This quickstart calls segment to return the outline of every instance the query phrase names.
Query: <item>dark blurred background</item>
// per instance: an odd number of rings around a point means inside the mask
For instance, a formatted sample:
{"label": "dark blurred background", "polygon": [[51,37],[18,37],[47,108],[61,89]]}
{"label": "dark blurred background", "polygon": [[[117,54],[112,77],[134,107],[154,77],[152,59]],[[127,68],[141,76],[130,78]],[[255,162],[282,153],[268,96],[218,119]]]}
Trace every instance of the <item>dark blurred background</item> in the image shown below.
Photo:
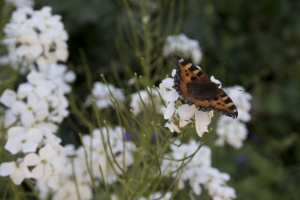
{"label": "dark blurred background", "polygon": [[[203,55],[201,66],[208,74],[213,75],[221,80],[224,86],[242,85],[253,96],[251,113],[253,118],[247,125],[249,132],[248,137],[243,148],[236,150],[231,147],[213,149],[213,165],[222,171],[230,174],[232,179],[229,185],[235,188],[237,193],[237,199],[262,199],[300,199],[300,189],[299,185],[300,175],[300,142],[299,138],[300,126],[300,16],[300,1],[290,0],[262,0],[258,1],[236,0],[185,0],[184,5],[184,15],[181,27],[179,32],[199,41]],[[126,20],[124,11],[119,4],[111,0],[70,0],[66,1],[54,0],[37,0],[34,6],[38,9],[46,5],[53,7],[53,13],[62,15],[64,23],[70,38],[68,42],[70,55],[68,64],[73,67],[78,76],[76,84],[80,85],[85,79],[84,70],[78,48],[84,49],[95,80],[99,80],[99,73],[109,76],[111,72],[110,63],[113,61],[118,62],[119,58],[115,44],[115,38],[118,33],[118,22],[121,18]],[[139,66],[132,64],[133,71],[138,70]],[[118,71],[122,77],[122,67]],[[179,34],[170,32],[170,35]],[[148,1],[155,3],[160,1]]]}

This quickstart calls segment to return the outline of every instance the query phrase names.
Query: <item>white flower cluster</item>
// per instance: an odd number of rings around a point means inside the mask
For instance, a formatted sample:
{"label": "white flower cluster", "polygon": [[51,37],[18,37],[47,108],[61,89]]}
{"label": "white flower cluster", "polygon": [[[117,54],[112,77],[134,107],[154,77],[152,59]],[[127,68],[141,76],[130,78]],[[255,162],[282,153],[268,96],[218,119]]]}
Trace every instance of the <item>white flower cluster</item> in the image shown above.
{"label": "white flower cluster", "polygon": [[[92,184],[89,172],[92,174],[94,179],[99,183],[104,179],[105,183],[110,185],[118,180],[118,175],[122,175],[122,171],[126,171],[127,167],[133,163],[134,159],[132,154],[135,150],[135,145],[130,141],[124,141],[124,132],[121,127],[116,127],[115,129],[109,128],[95,129],[92,134],[83,136],[83,145],[76,150],[72,149],[72,146],[68,146],[69,151],[67,151],[70,156],[69,161],[64,168],[64,172],[60,178],[60,187],[54,194],[52,199],[56,200],[65,199],[77,199],[78,195],[75,187],[78,187],[79,193],[82,199],[92,199]],[[77,186],[74,181],[76,180]],[[74,178],[73,172],[75,174]]]}
{"label": "white flower cluster", "polygon": [[[187,125],[191,123],[195,123],[196,130],[200,138],[204,132],[208,132],[208,126],[211,122],[211,117],[213,116],[213,112],[204,112],[200,110],[194,105],[189,106],[188,104],[182,104],[180,98],[179,100],[179,95],[175,89],[173,88],[174,84],[174,78],[165,78],[160,85],[160,91],[164,100],[168,102],[166,110],[163,117],[169,121],[164,126],[169,128],[171,132],[181,132],[180,129]],[[173,70],[172,75],[174,75],[175,70]]]}
{"label": "white flower cluster", "polygon": [[68,51],[66,41],[68,39],[68,35],[61,21],[61,16],[57,15],[51,15],[51,7],[44,7],[40,10],[35,11],[30,7],[20,7],[15,11],[13,12],[11,20],[4,28],[5,38],[2,43],[7,46],[8,52],[8,60],[13,68],[17,69],[21,66],[20,73],[27,73],[28,68],[33,69],[37,66],[42,71],[47,70],[51,64],[55,64],[59,61],[66,61],[68,57]]}
{"label": "white flower cluster", "polygon": [[249,93],[245,92],[243,87],[239,86],[235,86],[231,88],[224,89],[231,98],[235,104],[238,110],[239,114],[237,119],[229,118],[225,116],[220,116],[219,120],[218,120],[216,132],[219,137],[215,142],[216,146],[224,146],[225,142],[234,147],[238,149],[243,146],[243,141],[246,139],[248,131],[245,124],[246,122],[250,121],[251,117],[250,113],[251,105],[250,101],[252,97]]}
{"label": "white flower cluster", "polygon": [[[66,72],[66,66],[52,65],[50,69],[57,74],[51,80],[51,70],[49,72],[46,76],[44,72],[39,72],[32,70],[27,76],[27,82],[19,85],[17,92],[7,89],[4,91],[0,98],[0,102],[8,108],[5,112],[5,118],[4,123],[6,128],[12,125],[18,125],[26,127],[31,127],[42,122],[61,123],[62,121],[69,113],[67,109],[68,105],[68,102],[64,94],[71,91],[71,89],[67,82],[72,82],[75,78],[74,72]],[[61,67],[64,70],[60,70]]]}
{"label": "white flower cluster", "polygon": [[202,57],[202,53],[200,49],[200,47],[198,41],[191,39],[190,39],[183,34],[179,34],[181,35],[172,36],[168,36],[166,40],[166,42],[163,48],[163,53],[165,57],[170,56],[168,55],[178,54],[182,55],[187,58],[191,58],[193,62],[193,63],[198,64],[200,63]]}
{"label": "white flower cluster", "polygon": [[[148,87],[146,90],[142,90],[138,92],[131,94],[131,101],[130,106],[132,109],[134,114],[136,115],[140,113],[144,110],[148,108],[155,107],[156,112],[160,114],[162,114],[165,112],[165,108],[162,103],[160,95],[158,91],[158,88],[152,88]],[[147,108],[144,107],[146,106]]]}
{"label": "white flower cluster", "polygon": [[219,170],[211,166],[211,151],[209,147],[203,146],[199,149],[199,145],[195,140],[191,140],[188,144],[181,144],[179,147],[180,141],[176,141],[175,144],[170,146],[171,152],[165,156],[165,158],[162,162],[162,170],[164,175],[170,175],[175,178],[178,174],[176,173],[182,174],[179,178],[178,188],[182,190],[185,186],[185,182],[188,182],[193,191],[195,195],[200,195],[202,191],[201,184],[207,190],[209,195],[214,199],[219,200],[219,199],[228,200],[236,198],[235,190],[225,184],[231,178],[228,174],[219,172]]}
{"label": "white flower cluster", "polygon": [[[62,171],[66,161],[64,150],[60,144],[61,140],[53,134],[56,132],[56,126],[49,123],[41,123],[31,128],[19,126],[11,127],[8,131],[8,138],[4,148],[12,154],[20,153],[26,156],[18,158],[17,161],[5,162],[0,165],[0,176],[9,176],[17,186],[26,178],[33,178],[37,180],[40,188],[49,187],[56,190],[58,186],[58,174]],[[33,168],[30,172],[28,168],[29,166]],[[39,153],[33,153],[37,151]]]}
{"label": "white flower cluster", "polygon": [[27,82],[19,85],[16,92],[9,89],[4,90],[0,98],[0,102],[6,107],[4,118],[4,128],[8,129],[7,134],[7,140],[4,148],[16,157],[19,157],[15,161],[5,162],[0,165],[0,176],[9,176],[17,186],[26,178],[32,178],[36,180],[38,187],[42,190],[45,188],[58,189],[59,177],[62,172],[67,161],[64,148],[60,145],[61,139],[56,136],[57,128],[57,123],[61,123],[65,117],[69,114],[68,107],[68,102],[64,94],[71,92],[71,88],[68,83],[75,81],[75,73],[67,70],[66,66],[55,63],[60,60],[66,60],[68,54],[65,41],[67,35],[60,20],[60,16],[52,16],[50,7],[45,7],[39,11],[34,11],[28,7],[19,8],[14,12],[10,23],[5,26],[4,31],[7,38],[2,42],[8,46],[10,58],[15,58],[20,61],[25,61],[29,64],[37,64],[38,68],[32,68],[30,72],[27,76]]}
{"label": "white flower cluster", "polygon": [[92,98],[94,97],[96,101],[97,106],[99,109],[103,109],[108,107],[113,106],[112,100],[116,100],[119,102],[124,102],[125,100],[124,91],[121,89],[117,88],[111,84],[107,83],[107,84],[100,82],[95,82],[93,85],[92,93],[93,94],[88,96],[86,101],[85,104],[87,106],[91,106],[92,104]]}

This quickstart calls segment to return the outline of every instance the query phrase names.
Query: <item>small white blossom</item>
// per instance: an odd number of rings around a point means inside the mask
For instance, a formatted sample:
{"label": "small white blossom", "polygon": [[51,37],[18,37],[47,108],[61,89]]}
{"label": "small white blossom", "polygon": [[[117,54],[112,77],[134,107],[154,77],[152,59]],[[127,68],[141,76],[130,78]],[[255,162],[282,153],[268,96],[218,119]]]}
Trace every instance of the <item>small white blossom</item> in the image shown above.
{"label": "small white blossom", "polygon": [[191,140],[189,144],[181,144],[179,147],[180,141],[176,141],[175,144],[170,146],[171,152],[163,157],[167,158],[162,161],[162,166],[161,166],[163,174],[170,175],[175,178],[179,174],[173,173],[175,172],[180,173],[178,189],[183,189],[185,186],[185,181],[189,181],[188,182],[191,188],[196,195],[200,195],[202,192],[201,185],[203,185],[207,190],[210,196],[214,199],[223,198],[223,197],[227,200],[236,198],[235,191],[225,184],[231,178],[228,174],[219,172],[216,168],[211,167],[211,151],[209,147],[203,146],[199,149],[200,144],[193,140]]}
{"label": "small white blossom", "polygon": [[159,95],[158,88],[155,89],[153,88],[148,87],[147,90],[142,90],[138,92],[131,94],[131,101],[130,106],[132,109],[134,114],[136,115],[143,112],[145,109],[151,109],[153,106],[157,112],[158,113],[163,114],[165,110],[165,109],[162,103],[161,99]]}
{"label": "small white blossom", "polygon": [[29,7],[19,7],[13,14],[9,23],[4,28],[5,38],[2,43],[7,46],[8,52],[8,58],[14,69],[18,69],[18,66],[21,65],[21,73],[26,73],[28,65],[31,70],[37,66],[38,66],[40,70],[46,70],[51,64],[55,64],[59,61],[67,61],[68,53],[66,41],[68,36],[61,21],[61,17],[58,15],[51,15],[51,7],[44,7],[40,10],[34,11]]}
{"label": "small white blossom", "polygon": [[94,97],[96,99],[96,103],[98,108],[101,109],[109,107],[113,105],[111,101],[111,100],[115,99],[120,102],[124,102],[125,100],[125,98],[123,90],[116,87],[108,83],[109,84],[105,84],[101,82],[95,82],[93,86],[92,93],[92,95],[88,96],[88,97],[85,104],[88,106],[92,105],[92,97]]}
{"label": "small white blossom", "polygon": [[40,70],[40,75],[44,78],[42,79],[48,80],[58,88],[62,90],[64,94],[70,93],[71,91],[71,86],[67,83],[71,83],[75,81],[76,77],[75,73],[72,71],[67,71],[67,67],[65,65],[59,64],[49,64],[48,67],[42,70]]}
{"label": "small white blossom", "polygon": [[12,180],[16,185],[20,185],[24,178],[31,178],[32,176],[30,172],[27,167],[22,160],[19,159],[17,162],[5,162],[0,165],[0,176],[7,176],[9,175]]}
{"label": "small white blossom", "polygon": [[23,99],[25,97],[30,93],[33,92],[40,98],[44,98],[49,96],[51,92],[55,89],[55,85],[53,83],[42,78],[40,74],[37,71],[33,70],[27,75],[27,78],[28,82],[26,83],[20,84],[18,88],[18,96]]}
{"label": "small white blossom", "polygon": [[40,149],[38,154],[34,153],[27,154],[24,159],[24,163],[25,162],[27,166],[34,166],[34,167],[31,172],[33,177],[34,178],[38,180],[39,187],[43,190],[46,186],[55,190],[58,189],[59,183],[59,177],[63,170],[63,168],[66,162],[66,156],[62,147],[58,145],[52,146],[53,145],[48,143],[45,146]]}
{"label": "small white blossom", "polygon": [[13,127],[8,130],[8,139],[4,147],[4,148],[10,152],[10,153],[15,154],[22,150],[23,153],[34,152],[35,152],[39,143],[42,139],[43,135],[42,131],[36,128],[32,128],[28,130],[27,130],[22,127]]}
{"label": "small white blossom", "polygon": [[120,167],[124,170],[133,163],[134,159],[133,158],[132,152],[135,151],[135,147],[133,143],[129,141],[124,141],[124,133],[120,127],[116,127],[115,129],[110,128],[109,127],[107,131],[106,128],[99,129],[95,129],[92,134],[92,137],[86,134],[83,138],[84,147],[80,147],[77,152],[80,159],[84,160],[86,155],[85,156],[84,150],[86,150],[88,155],[86,157],[90,160],[87,162],[92,163],[93,175],[100,180],[102,180],[102,176],[99,170],[100,166],[104,176],[105,181],[107,184],[111,184],[117,180],[117,174],[123,173],[122,172],[115,162],[116,161]]}
{"label": "small white blossom", "polygon": [[190,39],[183,34],[179,34],[181,35],[169,36],[167,37],[166,42],[163,48],[163,53],[165,57],[166,57],[173,54],[178,54],[178,53],[182,54],[182,56],[192,59],[193,63],[198,64],[200,63],[202,57],[202,53],[200,49],[200,47],[198,41]]}
{"label": "small white blossom", "polygon": [[235,120],[227,117],[221,116],[220,116],[219,120],[218,120],[216,132],[219,137],[214,143],[218,146],[224,146],[225,142],[226,142],[230,145],[238,149],[242,147],[243,145],[243,141],[246,139],[248,131],[245,124],[239,121],[240,120]]}
{"label": "small white blossom", "polygon": [[49,115],[47,102],[43,99],[39,99],[33,92],[27,94],[27,104],[23,101],[16,101],[11,105],[11,109],[15,116],[20,116],[21,124],[27,127],[31,126],[36,122],[45,120],[48,115]]}

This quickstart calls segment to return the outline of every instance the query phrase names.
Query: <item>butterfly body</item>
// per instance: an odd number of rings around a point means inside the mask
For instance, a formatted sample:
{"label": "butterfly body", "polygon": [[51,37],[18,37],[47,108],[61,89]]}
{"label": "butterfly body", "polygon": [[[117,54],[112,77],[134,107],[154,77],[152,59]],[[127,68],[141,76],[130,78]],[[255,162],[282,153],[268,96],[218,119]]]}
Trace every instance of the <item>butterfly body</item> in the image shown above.
{"label": "butterfly body", "polygon": [[173,63],[175,65],[176,73],[174,77],[174,88],[189,105],[195,104],[195,105],[199,106],[199,110],[206,111],[213,110],[230,117],[235,118],[239,115],[235,105],[227,94],[223,90],[219,88],[219,85],[211,81],[209,77],[198,67],[186,61],[178,56],[174,56]]}

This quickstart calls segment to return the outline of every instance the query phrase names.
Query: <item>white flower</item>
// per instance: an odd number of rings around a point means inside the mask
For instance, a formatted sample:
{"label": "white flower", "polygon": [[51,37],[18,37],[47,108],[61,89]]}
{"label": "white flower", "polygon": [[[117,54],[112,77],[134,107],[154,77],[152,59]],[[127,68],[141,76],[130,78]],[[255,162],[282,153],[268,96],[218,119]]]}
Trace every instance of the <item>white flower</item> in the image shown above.
{"label": "white flower", "polygon": [[211,123],[211,118],[209,114],[205,112],[201,111],[198,110],[195,105],[192,105],[190,106],[186,104],[180,106],[177,111],[180,117],[185,120],[189,120],[193,117],[195,116],[195,121],[196,131],[201,138],[204,132],[208,132],[207,126]]}
{"label": "white flower", "polygon": [[64,153],[64,151],[62,147],[57,145],[53,146],[52,145],[48,143],[43,147],[39,150],[39,154],[33,153],[27,154],[24,159],[24,163],[25,162],[27,166],[35,166],[31,171],[33,178],[39,180],[39,186],[42,190],[45,186],[47,186],[55,190],[58,188],[60,174],[62,171],[66,161],[66,157]]}
{"label": "white flower", "polygon": [[75,156],[77,154],[75,150],[75,146],[72,144],[68,144],[64,146],[65,151],[67,156]]}
{"label": "white flower", "polygon": [[85,200],[92,199],[92,191],[91,186],[85,183],[81,183],[79,182],[77,186],[78,187],[79,197],[78,194],[76,192],[76,186],[75,182],[71,181],[68,180],[68,181],[63,182],[58,189],[54,194],[52,198],[54,200],[72,200],[80,198]]}
{"label": "white flower", "polygon": [[57,64],[47,64],[47,68],[44,69],[40,71],[40,75],[45,79],[50,81],[57,86],[55,87],[57,88],[61,88],[63,91],[63,93],[69,93],[71,92],[71,88],[69,84],[68,83],[74,82],[76,78],[76,76],[74,72],[72,71],[67,71],[67,67],[65,65]]}
{"label": "white flower", "polygon": [[243,122],[247,122],[250,121],[251,117],[250,113],[249,112],[251,108],[251,103],[249,102],[253,99],[252,98],[251,94],[247,93],[243,87],[241,86],[235,86],[233,87],[224,89],[229,96],[230,96],[232,100],[235,104],[238,110],[239,114],[237,119]]}
{"label": "white flower", "polygon": [[157,90],[159,89],[157,88],[152,88],[148,87],[146,90],[142,90],[138,92],[131,94],[131,101],[130,106],[132,109],[134,114],[136,115],[144,111],[145,109],[151,110],[152,106],[157,112],[158,113],[163,114],[165,109],[162,103],[161,99]]}
{"label": "white flower", "polygon": [[[46,118],[49,114],[48,109],[48,105],[45,99],[39,99],[33,91],[27,91],[26,94],[27,99],[27,103],[24,102],[17,98],[17,96],[21,96],[22,99],[26,96],[22,94],[21,95],[17,94],[13,91],[8,89],[6,89],[1,96],[0,101],[2,103],[7,106],[11,110],[6,112],[7,115],[6,118],[7,119],[6,124],[12,124],[14,120],[17,116],[20,116],[20,120],[22,125],[28,127],[32,126],[35,122],[40,122],[46,119]],[[12,116],[14,115],[15,117]]]}
{"label": "white flower", "polygon": [[5,162],[0,165],[0,176],[7,176],[9,175],[12,180],[16,185],[20,185],[24,178],[30,178],[32,177],[30,172],[27,167],[22,160],[18,160],[17,162]]}
{"label": "white flower", "polygon": [[0,102],[7,107],[9,107],[10,108],[14,101],[15,102],[17,100],[17,96],[15,92],[14,91],[9,89],[5,89],[2,94],[0,98]]}
{"label": "white flower", "polygon": [[169,36],[167,37],[166,42],[163,48],[163,52],[165,57],[169,56],[169,55],[178,53],[182,54],[183,57],[188,57],[192,59],[193,63],[198,64],[200,63],[202,56],[198,41],[190,39],[183,34],[179,34],[181,35]]}
{"label": "white flower", "polygon": [[179,95],[175,89],[173,88],[174,84],[174,80],[171,78],[167,78],[162,81],[162,83],[158,86],[160,86],[160,90],[162,97],[165,101],[169,102],[164,114],[164,118],[166,119],[170,119],[173,114],[174,113],[176,109],[175,107],[175,103],[174,103],[179,97]]}
{"label": "white flower", "polygon": [[196,195],[200,195],[202,193],[201,184],[207,189],[210,196],[214,199],[220,198],[231,199],[235,198],[235,191],[231,188],[226,185],[226,182],[231,178],[228,174],[219,172],[216,168],[211,167],[211,151],[209,147],[203,146],[199,149],[200,144],[193,140],[191,140],[189,144],[180,144],[180,141],[175,141],[175,144],[170,146],[171,152],[163,157],[167,158],[162,161],[162,166],[161,166],[163,174],[169,174],[175,178],[180,173],[178,189],[183,189],[185,185],[183,181],[188,181],[191,188]]}
{"label": "white flower", "polygon": [[22,101],[16,101],[12,104],[11,108],[12,112],[16,115],[20,115],[21,117],[21,121],[22,125],[28,126],[32,126],[36,121],[41,121],[45,120],[48,115],[49,115],[47,102],[43,99],[39,99],[34,93],[28,93],[27,96],[27,104]]}
{"label": "white flower", "polygon": [[86,106],[90,106],[92,103],[92,98],[93,96],[96,100],[96,103],[98,108],[101,109],[109,107],[113,105],[111,101],[111,100],[115,99],[120,102],[124,102],[125,100],[125,98],[124,93],[122,89],[117,88],[110,84],[105,84],[101,82],[95,82],[93,86],[92,92],[92,96],[89,96],[86,101]]}
{"label": "white flower", "polygon": [[39,143],[42,139],[43,135],[42,131],[36,128],[32,128],[28,130],[27,130],[22,127],[13,127],[8,130],[8,139],[4,147],[4,148],[10,152],[10,153],[15,154],[22,150],[23,153],[34,152],[35,152]]}
{"label": "white flower", "polygon": [[5,110],[4,119],[4,127],[7,128],[14,124],[17,120],[17,116],[9,109],[7,110]]}
{"label": "white flower", "polygon": [[219,120],[218,120],[216,132],[219,137],[214,143],[218,146],[224,146],[225,142],[226,142],[230,145],[238,149],[242,147],[243,145],[243,141],[246,139],[248,131],[245,124],[237,120],[222,116],[220,116]]}
{"label": "white flower", "polygon": [[55,64],[59,61],[67,61],[68,53],[66,41],[68,36],[61,21],[61,17],[58,15],[51,15],[51,7],[44,7],[38,11],[34,11],[29,7],[19,7],[13,14],[9,23],[4,28],[5,38],[2,43],[8,47],[8,57],[14,69],[18,69],[18,66],[21,65],[21,72],[26,72],[27,68],[33,69],[37,65],[40,70],[46,70],[51,64]]}
{"label": "white flower", "polygon": [[244,88],[240,86],[235,86],[231,88],[224,89],[227,93],[231,97],[237,108],[239,113],[238,117],[236,120],[222,116],[218,120],[216,132],[219,137],[214,143],[218,146],[224,146],[225,142],[237,149],[243,147],[243,141],[246,139],[248,130],[247,131],[246,125],[242,122],[247,122],[252,118],[249,112],[251,108],[251,104],[250,101],[253,97],[248,93],[244,92]]}
{"label": "white flower", "polygon": [[18,93],[17,91],[19,97],[22,98],[26,97],[29,93],[33,92],[40,98],[44,98],[49,96],[51,92],[55,89],[55,85],[49,81],[44,80],[38,72],[34,70],[32,70],[27,76],[28,83],[24,83],[19,85],[18,89]]}
{"label": "white flower", "polygon": [[[107,131],[106,128],[99,129],[95,129],[92,133],[92,137],[88,135],[83,136],[83,141],[84,147],[78,148],[77,152],[78,158],[82,160],[83,163],[86,158],[88,158],[88,163],[91,163],[92,166],[88,166],[93,170],[93,174],[96,179],[102,180],[102,176],[99,167],[100,167],[104,175],[104,179],[107,184],[111,184],[117,181],[117,174],[121,174],[122,172],[118,166],[119,166],[124,170],[134,162],[132,152],[136,149],[132,142],[128,141],[124,141],[123,131],[119,126],[114,129],[110,128],[109,127]],[[87,155],[84,154],[86,150]]]}
{"label": "white flower", "polygon": [[49,96],[49,98],[48,99],[51,106],[52,110],[49,116],[48,116],[51,121],[59,123],[62,122],[63,119],[68,116],[69,112],[68,109],[69,103],[64,95],[63,90],[60,88],[56,90],[53,95]]}

